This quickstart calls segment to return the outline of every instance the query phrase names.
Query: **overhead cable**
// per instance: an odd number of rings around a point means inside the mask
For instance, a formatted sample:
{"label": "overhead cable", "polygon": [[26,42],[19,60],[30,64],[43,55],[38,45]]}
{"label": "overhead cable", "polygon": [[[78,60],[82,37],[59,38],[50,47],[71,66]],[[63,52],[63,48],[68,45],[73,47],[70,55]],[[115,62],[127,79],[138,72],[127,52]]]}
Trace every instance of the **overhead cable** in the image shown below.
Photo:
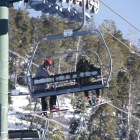
{"label": "overhead cable", "polygon": [[112,11],[124,20],[133,27],[140,32],[140,30],[128,21],[115,11],[103,2],[100,0],[99,1]]}
{"label": "overhead cable", "polygon": [[34,114],[31,113],[32,116],[35,116],[45,120],[48,120],[57,124],[67,129],[69,129],[69,125],[68,127],[67,125],[53,119],[45,117],[43,117],[34,113]]}
{"label": "overhead cable", "polygon": [[[122,44],[129,49],[130,52],[135,54],[140,57],[140,55],[133,50],[128,46],[120,40],[117,38],[112,34],[108,31],[107,32],[106,28],[104,28],[107,33],[109,34],[118,41]],[[100,25],[96,22],[94,23],[98,24],[98,26]]]}
{"label": "overhead cable", "polygon": [[[27,63],[29,60],[28,59],[21,56],[17,53],[10,50],[8,51],[11,53],[12,53],[20,58],[24,59]],[[31,63],[34,65],[38,67],[40,66],[34,63]]]}
{"label": "overhead cable", "polygon": [[[117,107],[110,103],[106,103],[120,111],[125,112],[123,113],[127,114],[129,113]],[[136,117],[135,116],[130,114],[130,116],[134,118],[139,121],[140,121],[140,119]]]}

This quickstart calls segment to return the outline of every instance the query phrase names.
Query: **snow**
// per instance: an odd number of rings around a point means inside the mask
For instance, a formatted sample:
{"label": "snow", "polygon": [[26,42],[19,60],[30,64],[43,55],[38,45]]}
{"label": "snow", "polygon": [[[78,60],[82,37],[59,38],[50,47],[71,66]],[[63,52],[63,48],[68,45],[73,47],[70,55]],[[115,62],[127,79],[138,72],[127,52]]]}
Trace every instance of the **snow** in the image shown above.
{"label": "snow", "polygon": [[24,107],[28,105],[29,103],[27,99],[26,100],[26,96],[13,96],[12,99],[13,101],[13,105],[14,109],[19,111],[19,112],[23,111]]}
{"label": "snow", "polygon": [[16,90],[20,90],[18,91],[25,93],[29,93],[27,86],[25,86],[17,85]]}
{"label": "snow", "polygon": [[20,130],[29,128],[30,123],[25,120],[22,120],[21,116],[22,118],[22,115],[17,113],[17,115],[8,115],[8,129],[11,130]]}
{"label": "snow", "polygon": [[[11,130],[24,129],[28,129],[29,127],[29,125],[30,123],[26,121],[21,119],[23,116],[23,115],[19,113],[24,113],[24,109],[29,103],[28,98],[27,100],[27,96],[23,95],[24,96],[11,96],[12,100],[12,106],[10,103],[9,108],[8,114],[14,114],[12,115],[8,115],[8,129]],[[22,86],[18,85],[16,88],[16,90],[20,90],[20,92],[22,92],[27,93],[28,91],[27,87]]]}
{"label": "snow", "polygon": [[[30,111],[32,110],[25,110],[25,108],[28,104],[29,106],[29,95],[22,95],[18,96],[11,96],[13,103],[9,105],[8,120],[8,126],[9,130],[18,130],[29,129],[30,123],[25,120],[25,114],[30,114]],[[63,115],[63,119],[61,118],[60,120],[60,112],[55,112],[53,116],[54,116],[54,120],[59,121],[64,124],[67,125],[69,125],[70,119],[74,117],[83,119],[82,118],[81,114],[75,114],[74,111],[73,106],[71,104],[71,99],[68,97],[62,96],[64,95],[59,95],[58,97],[57,95],[59,102],[58,106],[62,107],[59,109],[68,109],[68,111],[64,112],[62,110],[61,114]],[[18,85],[16,88],[16,90],[20,90],[19,91],[26,94],[29,93],[28,88],[25,86]],[[34,103],[32,101],[32,108],[34,107]],[[41,108],[40,104],[39,103],[39,108]]]}
{"label": "snow", "polygon": [[[28,111],[26,106],[31,107],[32,110],[35,104],[33,101],[30,105],[30,95],[27,95],[27,93],[29,93],[27,86],[25,86],[17,85],[16,89],[25,94],[18,96],[11,96],[12,100],[12,105],[11,103],[8,107],[9,109],[8,114],[8,129],[11,130],[26,130],[30,128],[31,122],[25,120],[27,119],[25,115],[29,114],[35,116],[35,114],[31,114],[32,112],[28,107]],[[59,121],[56,123],[60,122],[58,125],[63,128],[63,125],[67,127],[68,129],[63,129],[63,132],[65,136],[69,137],[69,131],[68,131],[71,119],[79,119],[80,121],[81,127],[84,121],[85,122],[87,118],[89,118],[91,113],[92,115],[96,110],[97,108],[94,109],[94,111],[90,108],[87,108],[86,113],[75,113],[75,109],[73,109],[73,107],[71,103],[72,101],[70,96],[62,95],[58,95],[57,97],[59,102],[57,102],[57,106],[61,109],[69,109],[66,111],[54,112],[53,115],[53,120]],[[42,129],[44,128],[41,128],[41,124],[40,122],[38,123],[34,122],[34,129]],[[41,108],[41,106],[38,102],[37,106],[40,108]],[[36,118],[37,116],[41,118],[42,117],[38,114],[36,114]],[[54,128],[54,130],[56,129],[58,128]],[[41,111],[36,111],[39,112]],[[25,109],[26,107],[26,111]],[[90,111],[92,110],[92,112]],[[88,102],[87,103],[88,105]],[[43,122],[43,119],[42,120]]]}

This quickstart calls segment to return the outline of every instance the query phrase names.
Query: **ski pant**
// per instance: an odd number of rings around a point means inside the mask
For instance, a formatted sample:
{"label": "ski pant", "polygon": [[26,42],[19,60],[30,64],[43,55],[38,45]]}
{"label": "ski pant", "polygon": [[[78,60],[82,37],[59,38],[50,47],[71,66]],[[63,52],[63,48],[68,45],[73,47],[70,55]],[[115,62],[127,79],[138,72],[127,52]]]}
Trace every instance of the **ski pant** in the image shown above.
{"label": "ski pant", "polygon": [[41,97],[41,101],[42,111],[47,111],[45,110],[49,108],[48,107],[47,103],[45,99],[47,97]]}
{"label": "ski pant", "polygon": [[88,97],[89,95],[89,91],[84,91],[85,97]]}
{"label": "ski pant", "polygon": [[50,96],[50,103],[49,101],[50,106],[56,105],[56,95],[52,95],[54,96]]}
{"label": "ski pant", "polygon": [[[46,97],[41,97],[41,99],[42,111],[46,111],[47,108],[48,110],[48,105],[46,101]],[[52,95],[54,96],[50,96],[50,100],[49,101],[50,107],[54,105],[56,105],[56,95]]]}

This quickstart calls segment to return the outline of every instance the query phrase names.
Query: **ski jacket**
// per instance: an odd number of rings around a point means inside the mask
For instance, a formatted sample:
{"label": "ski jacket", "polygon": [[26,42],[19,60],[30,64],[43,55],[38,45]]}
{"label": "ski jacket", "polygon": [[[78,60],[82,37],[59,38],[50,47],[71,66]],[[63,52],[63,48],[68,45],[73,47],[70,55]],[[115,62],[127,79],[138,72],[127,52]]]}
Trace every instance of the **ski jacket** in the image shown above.
{"label": "ski jacket", "polygon": [[[90,71],[92,65],[93,68],[93,63],[91,66],[90,62],[87,61],[89,60],[84,59],[80,59],[77,64],[76,67],[76,71],[81,71],[79,72],[85,71],[83,72],[88,71]],[[94,78],[92,77],[82,77],[84,78],[80,78],[80,84],[87,84],[94,81]],[[78,82],[78,81],[77,80],[77,82]]]}
{"label": "ski jacket", "polygon": [[90,67],[90,62],[89,64],[88,60],[84,59],[80,59],[77,64],[76,69],[78,71],[89,71]]}
{"label": "ski jacket", "polygon": [[[47,78],[48,77],[53,74],[48,70],[47,70],[42,66],[44,65],[40,65],[38,68],[37,72],[35,76],[35,78],[43,77]],[[49,84],[44,83],[44,84],[39,85],[35,85],[34,88],[34,90],[41,90],[47,88],[49,88]]]}

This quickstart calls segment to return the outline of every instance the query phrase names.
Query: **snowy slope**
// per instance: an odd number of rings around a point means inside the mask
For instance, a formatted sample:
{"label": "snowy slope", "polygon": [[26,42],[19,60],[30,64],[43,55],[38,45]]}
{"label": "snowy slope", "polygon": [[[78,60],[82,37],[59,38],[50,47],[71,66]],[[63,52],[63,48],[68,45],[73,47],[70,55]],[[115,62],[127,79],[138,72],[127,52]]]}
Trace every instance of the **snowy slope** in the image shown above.
{"label": "snowy slope", "polygon": [[[30,122],[28,122],[24,120],[20,119],[23,118],[24,118],[24,113],[30,113],[31,110],[26,110],[26,111],[24,110],[27,105],[29,105],[29,94],[28,96],[26,95],[21,95],[23,96],[19,95],[21,96],[11,96],[13,104],[9,105],[8,118],[8,126],[9,130],[22,129],[28,129],[30,125]],[[74,112],[74,110],[71,104],[71,99],[69,98],[65,98],[62,96],[58,96],[59,104],[60,107],[61,105],[61,109],[68,109],[68,111],[67,112],[63,112],[66,114],[64,115],[62,111],[61,114],[64,118],[63,117],[63,122],[69,122],[70,118],[74,117],[73,116],[73,113],[70,112]],[[24,86],[18,85],[16,88],[16,90],[18,90],[23,93],[28,93],[28,88]],[[60,112],[56,112],[55,114],[54,112],[54,116],[53,114],[55,120],[61,121],[60,118]],[[79,117],[79,115],[75,115],[75,117]],[[34,107],[34,103],[33,106],[31,107]]]}
{"label": "snowy slope", "polygon": [[16,90],[20,90],[18,91],[25,93],[29,93],[27,86],[17,85]]}
{"label": "snowy slope", "polygon": [[[9,110],[8,109],[8,114],[15,114],[13,115],[8,115],[8,127],[10,130],[13,129],[11,130],[16,129],[27,129],[29,126],[29,122],[24,121],[26,120],[19,119],[24,116],[20,114],[20,112],[24,113],[24,109],[29,103],[28,98],[27,100],[27,96],[23,95],[24,96],[11,96],[12,100],[12,104],[8,106]],[[19,86],[15,89],[17,90],[21,90],[19,91],[22,92],[28,93],[28,91],[27,87]],[[16,114],[18,115],[15,115]]]}

